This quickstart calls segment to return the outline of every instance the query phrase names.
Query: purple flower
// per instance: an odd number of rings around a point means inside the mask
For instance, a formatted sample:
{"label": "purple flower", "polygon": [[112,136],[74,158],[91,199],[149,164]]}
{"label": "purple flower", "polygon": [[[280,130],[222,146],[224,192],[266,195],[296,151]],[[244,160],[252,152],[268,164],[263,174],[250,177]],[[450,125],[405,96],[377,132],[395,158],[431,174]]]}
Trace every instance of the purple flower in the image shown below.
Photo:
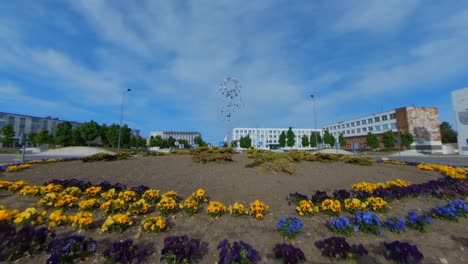
{"label": "purple flower", "polygon": [[384,256],[389,259],[402,263],[410,263],[415,264],[421,262],[423,258],[423,254],[420,252],[416,246],[405,242],[401,242],[397,240],[391,243],[384,242],[385,249]]}
{"label": "purple flower", "polygon": [[301,249],[293,246],[289,244],[276,244],[273,250],[275,253],[275,258],[280,259],[285,263],[293,264],[301,262],[306,261],[305,256]]}

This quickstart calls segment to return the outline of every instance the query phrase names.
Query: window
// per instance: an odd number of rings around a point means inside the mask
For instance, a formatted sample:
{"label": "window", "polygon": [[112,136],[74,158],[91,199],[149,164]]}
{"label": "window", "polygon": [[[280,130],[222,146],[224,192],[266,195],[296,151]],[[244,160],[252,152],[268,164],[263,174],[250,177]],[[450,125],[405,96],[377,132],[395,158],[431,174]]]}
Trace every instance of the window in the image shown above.
{"label": "window", "polygon": [[374,118],[375,122],[379,122],[380,121],[380,117],[376,117]]}
{"label": "window", "polygon": [[359,126],[360,125],[360,121],[356,121],[356,126]]}
{"label": "window", "polygon": [[366,124],[366,120],[362,120],[362,124],[365,125]]}
{"label": "window", "polygon": [[382,127],[383,130],[388,130],[388,124],[383,124]]}
{"label": "window", "polygon": [[373,127],[368,127],[369,132],[370,131],[373,131]]}
{"label": "window", "polygon": [[369,118],[368,121],[369,124],[373,123],[373,122],[372,118]]}
{"label": "window", "polygon": [[391,113],[393,114],[390,114],[390,119],[395,119],[396,117],[395,113]]}
{"label": "window", "polygon": [[350,130],[348,130],[347,129],[346,134],[350,134]]}
{"label": "window", "polygon": [[363,127],[365,128],[362,128],[363,133],[364,132],[367,132],[367,128]]}
{"label": "window", "polygon": [[350,127],[350,123],[346,123],[346,127]]}
{"label": "window", "polygon": [[351,126],[354,127],[355,126],[355,122],[351,122]]}
{"label": "window", "polygon": [[397,128],[397,124],[395,123],[391,123],[391,127],[392,129],[396,129]]}
{"label": "window", "polygon": [[355,132],[354,128],[353,130],[352,128],[351,133],[354,134]]}
{"label": "window", "polygon": [[361,131],[361,129],[359,128],[357,128],[357,133],[360,133]]}
{"label": "window", "polygon": [[381,116],[382,121],[388,120],[387,119],[387,115],[382,115],[384,116]]}
{"label": "window", "polygon": [[345,124],[342,124],[341,128],[345,128]]}
{"label": "window", "polygon": [[380,125],[376,125],[378,126],[375,126],[375,131],[380,131],[381,130],[381,126]]}

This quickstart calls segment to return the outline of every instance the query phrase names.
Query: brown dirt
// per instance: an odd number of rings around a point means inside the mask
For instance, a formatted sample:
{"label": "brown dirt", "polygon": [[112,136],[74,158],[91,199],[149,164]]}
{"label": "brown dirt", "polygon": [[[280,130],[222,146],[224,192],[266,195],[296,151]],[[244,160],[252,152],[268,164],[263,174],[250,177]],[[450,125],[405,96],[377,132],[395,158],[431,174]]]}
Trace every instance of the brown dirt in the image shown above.
{"label": "brown dirt", "polygon": [[[336,235],[325,227],[330,217],[323,214],[318,214],[310,218],[302,218],[304,225],[303,231],[292,242],[282,239],[275,227],[280,217],[297,216],[294,206],[289,206],[286,199],[289,193],[296,192],[311,195],[317,190],[324,190],[331,194],[334,189],[351,189],[351,185],[360,181],[375,182],[382,182],[399,178],[414,183],[420,183],[441,177],[439,173],[420,171],[416,167],[385,164],[377,164],[370,166],[359,166],[338,162],[334,163],[306,162],[296,163],[297,175],[293,176],[280,173],[262,173],[259,168],[245,168],[244,165],[248,160],[243,154],[235,154],[234,162],[223,164],[197,164],[192,162],[190,156],[139,157],[121,161],[85,163],[78,161],[37,165],[29,169],[14,173],[4,174],[0,179],[14,181],[23,179],[29,184],[39,185],[54,178],[61,179],[76,178],[98,184],[103,181],[126,184],[128,188],[142,184],[164,191],[176,190],[180,197],[185,198],[199,188],[204,188],[210,199],[220,201],[228,206],[236,202],[241,202],[247,205],[258,198],[271,208],[263,221],[259,221],[249,217],[234,218],[228,215],[215,219],[202,212],[190,218],[181,212],[169,217],[172,228],[165,233],[155,234],[139,234],[139,225],[142,218],[134,220],[137,224],[121,234],[100,234],[98,223],[102,223],[104,216],[96,212],[97,223],[95,228],[82,233],[98,241],[100,253],[111,242],[128,238],[143,243],[154,253],[147,259],[147,263],[158,263],[163,242],[165,236],[188,234],[191,238],[202,240],[203,257],[199,263],[216,263],[218,252],[215,246],[225,237],[231,241],[242,240],[250,244],[259,251],[262,258],[261,263],[275,263],[272,249],[276,243],[290,242],[302,249],[309,263],[328,263],[332,261],[321,256],[320,252],[314,245],[315,241]],[[411,230],[397,235],[386,230],[383,236],[376,236],[359,233],[347,239],[350,243],[362,243],[370,252],[369,256],[359,260],[363,263],[387,263],[380,253],[380,246],[383,241],[401,240],[416,244],[425,257],[423,263],[441,263],[440,258],[444,258],[450,263],[468,263],[468,219],[462,219],[458,223],[435,220],[426,234]],[[446,204],[446,201],[430,197],[423,197],[415,199],[405,199],[392,202],[388,213],[378,215],[383,220],[391,216],[404,216],[411,210],[426,212],[434,206]],[[8,208],[23,209],[36,204],[37,198],[25,197],[1,190],[0,195],[0,204]],[[47,258],[46,254],[32,258],[28,257],[21,259],[22,263],[43,261]],[[87,261],[99,263],[103,261],[102,257],[96,256]],[[60,228],[58,232],[72,232],[71,228]],[[157,215],[157,211],[150,214]]]}

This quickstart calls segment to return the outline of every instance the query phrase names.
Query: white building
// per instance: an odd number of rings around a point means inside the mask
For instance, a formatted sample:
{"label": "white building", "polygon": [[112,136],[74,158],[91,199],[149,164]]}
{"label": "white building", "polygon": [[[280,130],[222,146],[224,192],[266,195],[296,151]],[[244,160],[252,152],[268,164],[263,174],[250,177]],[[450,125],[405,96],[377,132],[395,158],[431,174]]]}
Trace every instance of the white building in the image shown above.
{"label": "white building", "polygon": [[392,111],[388,111],[374,114],[363,117],[342,121],[325,126],[322,130],[328,130],[337,140],[341,133],[346,138],[350,137],[365,136],[370,132],[374,134],[380,134],[390,130],[397,133],[397,124],[395,110],[390,110]]}
{"label": "white building", "polygon": [[[415,142],[411,145],[411,149],[425,153],[442,153],[442,147],[438,109],[434,107],[413,107],[403,107],[383,112],[376,113],[366,116],[352,119],[331,124],[323,127],[323,130],[328,130],[337,140],[341,133],[346,140],[346,145],[341,147],[348,149],[352,149],[353,145],[359,148],[368,148],[366,139],[366,135],[370,132],[378,136],[381,141],[382,134],[388,131],[392,131],[397,136],[407,132],[412,133]],[[385,147],[381,144],[381,148]]]}
{"label": "white building", "polygon": [[[252,141],[252,147],[257,148],[269,149],[271,147],[275,147],[279,145],[279,142],[278,142],[280,134],[283,132],[287,133],[290,128],[233,128],[233,141],[239,141],[243,137],[249,136]],[[304,134],[310,138],[311,133],[315,131],[319,132],[321,135],[322,129],[298,128],[291,128],[295,135],[295,146],[292,148],[299,149],[303,149],[302,144],[302,138]]]}
{"label": "white building", "polygon": [[456,116],[457,127],[458,135],[458,139],[459,155],[468,155],[468,88],[464,88],[462,89],[456,90],[452,92],[452,100],[454,109]]}
{"label": "white building", "polygon": [[190,145],[194,144],[194,138],[198,137],[202,137],[200,132],[191,132],[171,131],[151,131],[148,140],[152,137],[161,136],[162,139],[167,139],[171,137],[177,140],[187,140]]}
{"label": "white building", "polygon": [[[21,138],[23,134],[30,134],[31,132],[38,133],[43,130],[47,130],[48,132],[54,134],[57,124],[67,121],[65,120],[60,120],[57,118],[49,116],[45,117],[41,117],[25,115],[12,113],[0,112],[0,128],[7,124],[11,124],[15,133],[13,140],[13,145],[15,146],[19,143]],[[68,121],[72,125],[72,129],[78,127],[81,123],[76,122],[72,121]]]}

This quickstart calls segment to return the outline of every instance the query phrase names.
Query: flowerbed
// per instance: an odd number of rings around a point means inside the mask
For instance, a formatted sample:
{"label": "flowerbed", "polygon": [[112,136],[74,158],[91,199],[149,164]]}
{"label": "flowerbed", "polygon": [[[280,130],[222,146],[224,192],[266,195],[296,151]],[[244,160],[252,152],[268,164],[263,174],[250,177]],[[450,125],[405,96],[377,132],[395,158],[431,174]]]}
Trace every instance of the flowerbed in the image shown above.
{"label": "flowerbed", "polygon": [[[192,216],[199,214],[206,214],[206,210],[209,206],[210,198],[197,199],[196,194],[198,190],[184,200],[174,192],[167,192],[161,195],[159,190],[140,185],[129,189],[122,185],[106,183],[95,184],[77,181],[71,184],[72,180],[60,184],[58,179],[39,186],[31,186],[24,182],[1,182],[0,186],[13,193],[35,197],[39,200],[46,198],[47,202],[42,206],[50,208],[43,217],[43,222],[34,222],[39,226],[48,225],[48,216],[58,209],[62,210],[60,214],[54,215],[57,220],[62,220],[64,224],[58,224],[49,229],[58,230],[64,226],[78,230],[87,230],[84,225],[81,229],[76,223],[80,223],[78,219],[87,218],[84,213],[102,215],[105,211],[99,207],[107,201],[120,199],[125,206],[123,210],[118,212],[110,212],[108,216],[114,216],[118,213],[125,214],[128,219],[124,223],[134,223],[128,228],[137,229],[151,233],[160,233],[168,231],[177,231],[177,222],[173,225],[171,219],[180,218],[181,214],[178,209],[186,209],[179,206],[189,199],[203,210],[195,210]],[[377,205],[386,203],[387,212],[392,212],[391,202],[401,198],[388,199],[372,195],[377,190],[397,190],[414,186],[413,184],[400,186],[393,184],[387,184],[387,186],[379,185],[371,192],[348,190],[343,189],[332,191],[330,195],[324,192],[317,192],[308,199],[297,199],[305,210],[311,214],[306,215],[313,218],[321,212],[333,215],[337,219],[342,219],[349,213],[356,218],[356,213],[360,214],[361,222],[365,223],[368,215],[377,215],[380,221],[379,229],[384,231],[388,230],[403,233],[410,229],[409,222],[413,219],[418,219],[423,216],[443,219],[447,219],[443,217],[432,215],[433,210],[425,210],[422,215],[419,211],[416,218],[409,214],[408,216],[400,214],[400,218],[382,217],[386,210],[380,210]],[[225,205],[225,215],[217,215],[224,221],[240,221],[244,224],[248,221],[256,221],[258,211],[262,215],[261,219],[266,218],[268,222],[278,222],[277,208],[270,208],[260,201],[253,201],[250,205],[237,202],[231,205]],[[177,210],[168,217],[161,216],[152,222],[145,220],[162,212],[155,205],[161,201],[163,197],[171,198],[176,204]],[[461,186],[462,181],[449,178],[420,184],[422,186],[439,188],[441,183],[447,183],[451,186]],[[129,206],[138,203],[141,212],[144,203],[151,205],[147,209],[152,215],[133,213]],[[416,195],[410,194],[400,198],[427,195],[438,197],[437,192],[419,190]],[[16,216],[13,208],[8,208],[5,219],[7,223],[12,223]],[[238,216],[250,215],[254,217],[237,220],[227,215]],[[306,218],[299,218],[303,224],[303,228],[308,228],[310,221]],[[70,203],[57,202],[57,197],[69,197]],[[306,234],[299,232],[295,235],[301,240],[306,239]],[[87,228],[93,229],[101,226],[101,222],[96,222]],[[350,226],[358,223],[355,218],[348,217]],[[354,198],[359,201],[359,206],[352,206]],[[200,224],[198,217],[188,221]],[[452,197],[461,197],[463,192],[457,193]],[[153,248],[147,249],[160,251],[163,247]],[[42,209],[38,208],[35,215],[42,213]],[[404,229],[400,228],[402,219],[404,219]],[[450,208],[464,208],[453,204]],[[464,217],[463,213],[459,213],[457,219]],[[290,213],[294,212],[297,207],[292,207]],[[439,204],[439,208],[445,208],[444,204]],[[265,258],[264,249],[260,257]],[[72,197],[76,197],[79,201],[73,201]],[[124,235],[127,235],[128,231],[123,229]],[[301,244],[295,244],[296,248],[301,247]],[[341,209],[333,211],[334,206]],[[214,244],[210,243],[208,247],[212,248]],[[430,223],[426,229],[431,230]],[[354,226],[352,234],[361,235],[354,232]],[[251,245],[259,247],[259,243]],[[77,216],[77,211],[83,214]],[[375,231],[370,234],[380,234]],[[147,224],[146,231],[143,223]],[[448,212],[454,212],[449,208]],[[99,220],[94,218],[92,222]],[[361,207],[365,203],[365,208]],[[275,228],[272,224],[271,229]]]}

